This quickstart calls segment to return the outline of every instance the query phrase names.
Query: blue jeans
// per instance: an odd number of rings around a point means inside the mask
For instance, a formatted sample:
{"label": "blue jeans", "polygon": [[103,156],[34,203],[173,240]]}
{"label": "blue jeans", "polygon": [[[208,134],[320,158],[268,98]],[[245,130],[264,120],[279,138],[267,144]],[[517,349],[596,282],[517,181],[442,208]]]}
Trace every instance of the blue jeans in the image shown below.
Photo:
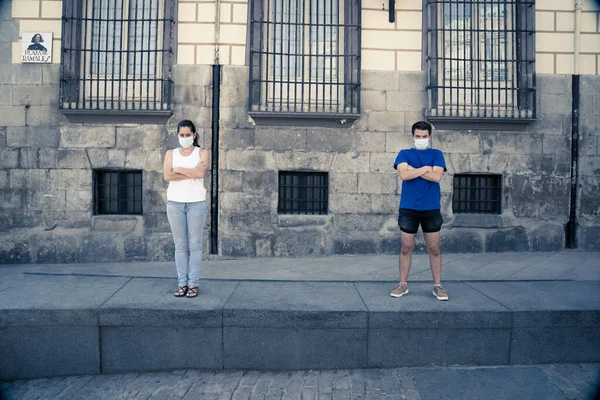
{"label": "blue jeans", "polygon": [[206,205],[204,201],[199,202],[183,203],[168,201],[167,206],[167,214],[173,236],[175,247],[175,259],[179,286],[197,287],[199,282],[199,277],[203,251],[202,240],[206,214]]}

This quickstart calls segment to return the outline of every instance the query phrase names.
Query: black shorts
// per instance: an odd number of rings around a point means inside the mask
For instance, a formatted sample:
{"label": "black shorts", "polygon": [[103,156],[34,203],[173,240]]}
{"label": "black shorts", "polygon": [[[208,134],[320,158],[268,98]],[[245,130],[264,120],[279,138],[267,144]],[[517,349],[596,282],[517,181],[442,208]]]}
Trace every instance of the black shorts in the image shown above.
{"label": "black shorts", "polygon": [[427,233],[440,232],[443,221],[440,210],[431,210],[423,211],[407,209],[403,209],[399,209],[398,225],[401,231],[412,234],[416,234],[420,224],[423,231]]}

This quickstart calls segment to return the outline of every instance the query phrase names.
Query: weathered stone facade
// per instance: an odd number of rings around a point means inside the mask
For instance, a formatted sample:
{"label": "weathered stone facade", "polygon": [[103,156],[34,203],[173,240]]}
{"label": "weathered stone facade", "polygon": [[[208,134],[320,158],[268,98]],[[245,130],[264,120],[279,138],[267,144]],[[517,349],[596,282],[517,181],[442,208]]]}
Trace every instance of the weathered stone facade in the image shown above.
{"label": "weathered stone facade", "polygon": [[[10,2],[0,5],[0,115],[0,263],[107,262],[129,260],[172,260],[173,245],[165,210],[165,183],[162,178],[162,162],[165,151],[178,145],[174,133],[178,120],[191,118],[196,124],[204,147],[211,147],[212,78],[210,65],[174,65],[174,115],[166,125],[86,124],[69,123],[58,110],[60,65],[14,65],[8,55],[19,34],[18,23],[11,18]],[[423,118],[426,105],[426,76],[424,72],[362,70],[362,116],[352,127],[290,127],[256,126],[248,116],[248,66],[224,66],[221,85],[219,160],[219,255],[225,257],[269,257],[377,253],[398,253],[400,246],[396,219],[401,183],[392,165],[398,150],[412,146],[410,130],[412,123]],[[570,205],[571,75],[537,74],[538,121],[518,130],[509,124],[493,130],[437,129],[433,135],[433,145],[443,151],[449,168],[442,181],[442,211],[445,221],[442,233],[442,250],[448,252],[550,251],[563,249]],[[578,205],[578,248],[600,251],[600,76],[582,75]],[[143,216],[93,216],[93,168],[140,168],[143,172]],[[324,216],[277,215],[278,174],[282,170],[325,171],[329,173],[329,214]],[[493,173],[502,174],[502,215],[452,215],[452,176],[457,173]],[[204,248],[208,250],[210,218],[208,214]],[[421,234],[417,241],[417,251],[425,251]]]}

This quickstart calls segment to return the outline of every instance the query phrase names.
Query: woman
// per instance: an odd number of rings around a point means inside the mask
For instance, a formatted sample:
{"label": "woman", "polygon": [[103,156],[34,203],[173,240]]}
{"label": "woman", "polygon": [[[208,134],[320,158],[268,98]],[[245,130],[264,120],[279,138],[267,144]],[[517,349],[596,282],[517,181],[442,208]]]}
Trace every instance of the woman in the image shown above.
{"label": "woman", "polygon": [[177,131],[180,147],[166,152],[163,168],[164,179],[169,182],[167,193],[167,215],[171,228],[175,245],[175,257],[178,279],[178,290],[173,294],[177,297],[196,297],[198,293],[198,285],[200,269],[202,258],[202,239],[206,213],[206,191],[204,187],[203,179],[208,169],[209,161],[209,155],[208,151],[199,147],[195,125],[190,120],[182,120],[178,125]]}

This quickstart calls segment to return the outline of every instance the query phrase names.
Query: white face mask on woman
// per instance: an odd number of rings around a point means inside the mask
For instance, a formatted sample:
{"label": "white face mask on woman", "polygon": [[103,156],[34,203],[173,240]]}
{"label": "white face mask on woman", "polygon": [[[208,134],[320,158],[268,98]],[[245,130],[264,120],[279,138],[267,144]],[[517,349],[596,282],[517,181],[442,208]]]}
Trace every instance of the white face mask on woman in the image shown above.
{"label": "white face mask on woman", "polygon": [[190,138],[179,138],[179,144],[180,144],[182,148],[188,148],[193,145],[194,138],[192,137],[188,137]]}
{"label": "white face mask on woman", "polygon": [[428,148],[429,146],[429,139],[414,139],[415,148],[418,150],[424,150]]}

